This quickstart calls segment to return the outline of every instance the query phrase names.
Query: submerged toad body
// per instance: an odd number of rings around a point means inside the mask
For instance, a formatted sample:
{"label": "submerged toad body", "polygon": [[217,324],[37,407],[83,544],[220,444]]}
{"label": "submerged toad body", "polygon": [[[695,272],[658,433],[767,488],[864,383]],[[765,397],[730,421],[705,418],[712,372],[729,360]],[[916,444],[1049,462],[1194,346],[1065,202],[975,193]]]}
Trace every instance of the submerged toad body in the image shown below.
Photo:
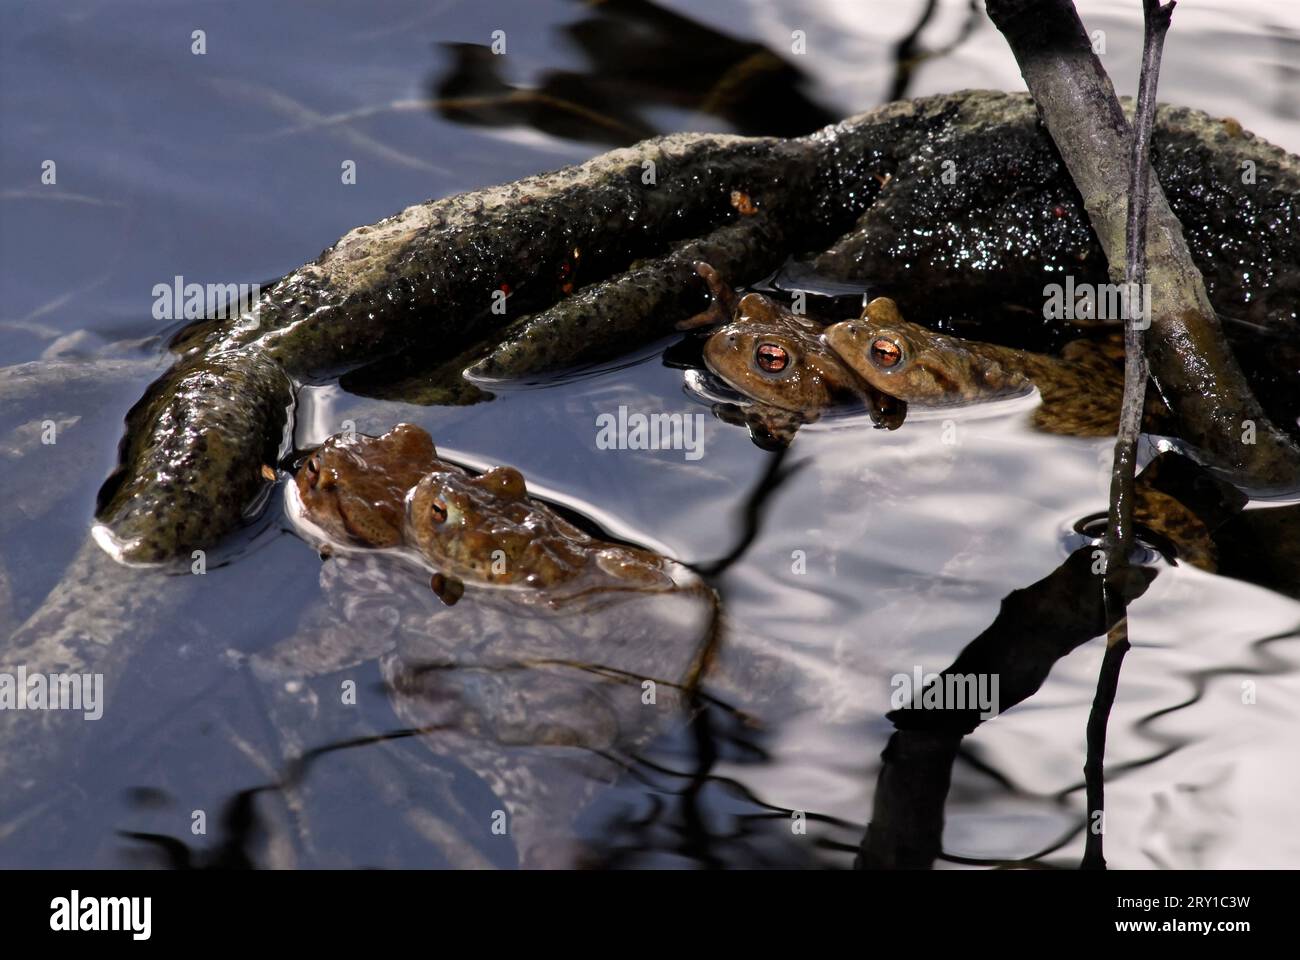
{"label": "submerged toad body", "polygon": [[[313,609],[296,636],[254,659],[256,673],[271,684],[275,705],[294,726],[317,732],[319,713],[301,680],[376,661],[395,711],[437,753],[452,756],[482,779],[509,812],[510,833],[524,862],[547,862],[546,845],[571,833],[567,823],[599,786],[616,778],[638,748],[682,714],[667,707],[686,707],[712,657],[720,625],[716,594],[686,568],[651,551],[592,537],[548,505],[529,497],[522,474],[499,466],[476,476],[438,458],[432,439],[419,428],[404,423],[381,437],[332,438],[299,467],[294,486],[304,520],[352,547],[327,561],[320,572],[325,609]],[[409,571],[411,559],[430,569],[439,604]]]}
{"label": "submerged toad body", "polygon": [[665,559],[643,549],[603,541],[587,534],[547,505],[528,496],[524,477],[514,468],[499,465],[475,477],[439,458],[430,434],[411,424],[400,424],[379,438],[345,433],[330,438],[302,464],[294,478],[304,517],[335,543],[371,548],[408,547],[434,570],[433,589],[448,604],[460,598],[466,583],[519,588],[550,600],[601,590],[666,590],[676,587]]}
{"label": "submerged toad body", "polygon": [[1123,383],[1123,372],[1099,345],[1080,340],[1068,345],[1060,358],[947,336],[903,320],[894,301],[881,297],[870,302],[859,319],[833,324],[826,329],[824,339],[837,355],[874,388],[909,403],[936,406],[975,402],[1025,394],[1037,386],[1043,399],[1033,418],[1035,425],[1048,432],[1085,436],[1113,436],[1117,426]]}
{"label": "submerged toad body", "polygon": [[542,503],[528,497],[524,477],[514,468],[497,466],[477,477],[438,471],[427,474],[409,496],[405,529],[407,541],[445,580],[527,588],[546,592],[551,598],[602,590],[665,590],[675,586],[663,558],[638,548],[609,543],[589,536]]}

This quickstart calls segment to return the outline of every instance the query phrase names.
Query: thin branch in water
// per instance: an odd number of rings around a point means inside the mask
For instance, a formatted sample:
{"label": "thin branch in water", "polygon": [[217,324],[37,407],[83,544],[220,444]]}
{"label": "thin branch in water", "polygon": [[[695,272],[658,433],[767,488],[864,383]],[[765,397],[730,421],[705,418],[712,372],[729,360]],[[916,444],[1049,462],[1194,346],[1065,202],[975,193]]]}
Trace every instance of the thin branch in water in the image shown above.
{"label": "thin branch in water", "polygon": [[1107,636],[1107,646],[1088,723],[1085,774],[1089,825],[1082,868],[1103,870],[1104,786],[1104,758],[1107,724],[1115,700],[1122,661],[1129,647],[1125,594],[1122,585],[1133,541],[1132,521],[1136,451],[1148,381],[1148,366],[1142,337],[1152,309],[1145,289],[1147,219],[1151,181],[1155,176],[1149,165],[1149,151],[1156,106],[1156,92],[1164,39],[1171,21],[1175,1],[1144,0],[1144,44],[1137,105],[1133,123],[1128,210],[1126,222],[1125,379],[1120,421],[1114,450],[1108,530],[1106,536],[1105,603],[1119,615]]}

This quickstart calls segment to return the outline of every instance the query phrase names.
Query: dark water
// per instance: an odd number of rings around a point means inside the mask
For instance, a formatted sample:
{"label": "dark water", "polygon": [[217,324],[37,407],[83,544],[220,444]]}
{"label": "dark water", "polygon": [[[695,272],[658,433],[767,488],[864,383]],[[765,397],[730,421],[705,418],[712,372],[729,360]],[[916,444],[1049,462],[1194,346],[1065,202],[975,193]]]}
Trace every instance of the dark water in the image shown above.
{"label": "dark water", "polygon": [[[102,354],[158,361],[153,368],[95,388],[52,387],[43,416],[60,423],[59,456],[44,455],[28,422],[3,424],[0,628],[6,634],[41,604],[86,533],[97,488],[113,465],[122,416],[165,362],[152,289],[177,275],[199,282],[265,282],[307,261],[347,230],[422,200],[555,168],[640,137],[684,128],[791,134],[898,95],[1022,85],[1000,37],[963,2],[942,2],[919,37],[901,49],[926,4],[720,2],[595,12],[578,3],[117,3],[7,4],[0,39],[0,356],[5,364]],[[305,391],[295,437],[304,448],[352,422],[375,434],[404,419],[426,426],[442,450],[473,464],[512,463],[539,489],[580,508],[616,533],[703,565],[748,544],[716,580],[727,605],[727,642],[707,700],[626,756],[617,782],[572,806],[569,829],[585,863],[625,866],[740,865],[849,866],[872,810],[894,675],[941,669],[996,617],[1003,596],[1048,576],[1079,543],[1072,525],[1105,507],[1110,443],[1034,434],[1019,402],[909,420],[893,433],[847,418],[804,429],[778,466],[738,428],[707,416],[702,453],[597,449],[596,417],[620,408],[706,414],[660,346],[593,377],[510,389],[476,407],[430,408],[364,400],[329,385]],[[389,705],[373,662],[356,666],[358,725],[382,736],[349,747],[323,725],[301,734],[314,753],[297,784],[311,843],[290,834],[285,791],[259,789],[285,775],[280,733],[246,658],[307,630],[326,605],[318,556],[289,530],[278,494],[261,520],[225,548],[168,629],[147,638],[87,741],[75,782],[49,783],[48,797],[64,809],[53,834],[40,810],[0,823],[0,863],[7,865],[514,865],[514,845],[486,829],[500,802],[471,763],[392,734],[408,726]],[[1293,819],[1295,737],[1300,725],[1300,603],[1258,586],[1153,559],[1159,576],[1130,612],[1133,641],[1109,727],[1106,854],[1114,867],[1297,866],[1300,850]],[[1094,640],[1058,663],[1040,693],[967,739],[953,771],[940,864],[1077,863],[1084,843],[1083,736],[1103,648]],[[1290,150],[1300,149],[1296,11],[1288,3],[1222,3],[1180,5],[1166,51],[1161,98],[1225,115]],[[1088,27],[1107,31],[1105,62],[1122,94],[1133,92],[1140,35],[1131,3],[1080,3]],[[785,58],[753,78],[749,95],[706,102],[700,93],[766,47]],[[545,104],[502,100],[510,85],[546,90]],[[479,48],[505,29],[508,54],[493,64]],[[134,837],[129,832],[182,839],[189,853]],[[808,55],[789,55],[791,31],[806,32]],[[194,810],[207,812],[207,835],[190,833]],[[193,30],[206,31],[206,55],[191,54]],[[57,183],[41,184],[42,161],[57,163]],[[339,182],[346,160],[356,161],[356,184]]]}

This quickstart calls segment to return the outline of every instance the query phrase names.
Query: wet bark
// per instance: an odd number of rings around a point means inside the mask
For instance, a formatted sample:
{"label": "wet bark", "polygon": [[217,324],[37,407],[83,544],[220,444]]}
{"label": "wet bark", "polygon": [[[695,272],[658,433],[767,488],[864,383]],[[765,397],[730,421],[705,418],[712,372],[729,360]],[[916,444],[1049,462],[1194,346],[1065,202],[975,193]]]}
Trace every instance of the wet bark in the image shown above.
{"label": "wet bark", "polygon": [[[1300,448],[1265,416],[1234,357],[1207,295],[1203,278],[1191,260],[1183,232],[1159,184],[1153,184],[1146,251],[1151,295],[1151,336],[1147,348],[1152,376],[1169,407],[1178,417],[1185,436],[1244,486],[1265,490],[1291,490],[1300,484]],[[1084,199],[1085,207],[1111,267],[1111,280],[1121,282],[1123,273],[1131,131],[1109,79],[1070,0],[988,0],[988,13],[1011,47],[1043,120]]]}

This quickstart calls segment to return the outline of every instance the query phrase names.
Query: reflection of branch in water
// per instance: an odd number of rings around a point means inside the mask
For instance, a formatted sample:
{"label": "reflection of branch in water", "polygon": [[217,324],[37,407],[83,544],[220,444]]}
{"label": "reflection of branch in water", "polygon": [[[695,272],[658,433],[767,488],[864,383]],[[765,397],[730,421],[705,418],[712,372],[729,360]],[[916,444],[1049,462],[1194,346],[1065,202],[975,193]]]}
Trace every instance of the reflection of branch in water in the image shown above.
{"label": "reflection of branch in water", "polygon": [[152,845],[162,854],[167,865],[174,870],[211,869],[217,870],[250,869],[256,867],[248,850],[260,826],[253,801],[258,793],[275,788],[270,786],[261,786],[237,792],[223,809],[220,819],[221,839],[213,851],[200,858],[185,842],[170,836],[146,832],[118,831],[118,835]]}
{"label": "reflection of branch in water", "polygon": [[[696,859],[709,866],[718,866],[710,848],[710,835],[700,809],[701,794],[717,758],[711,715],[696,691],[691,698],[694,711],[691,720],[691,733],[696,746],[696,762],[689,787],[680,794],[683,819],[687,836],[686,851]],[[722,610],[723,596],[720,581],[722,574],[741,558],[758,536],[763,508],[772,495],[802,464],[794,464],[783,469],[789,446],[778,446],[773,452],[758,483],[746,498],[740,537],[728,553],[710,563],[690,565],[714,590],[718,598],[718,611]],[[713,626],[720,633],[720,621]],[[720,636],[715,636],[714,643],[720,642]]]}
{"label": "reflection of branch in water", "polygon": [[683,852],[697,862],[713,869],[720,867],[721,863],[713,852],[710,834],[702,808],[702,793],[708,781],[709,773],[717,762],[718,754],[712,727],[712,718],[709,710],[698,710],[692,719],[690,730],[695,749],[695,768],[684,791],[679,795],[684,835]]}
{"label": "reflection of branch in water", "polygon": [[1130,647],[1127,626],[1127,612],[1121,607],[1122,617],[1108,633],[1103,661],[1098,676],[1096,690],[1086,726],[1086,747],[1085,774],[1088,820],[1084,855],[1080,865],[1084,869],[1105,869],[1105,861],[1103,852],[1105,771],[1104,761],[1109,715],[1114,705],[1123,660]]}
{"label": "reflection of branch in water", "polygon": [[958,34],[951,42],[933,50],[923,48],[918,40],[938,8],[938,0],[929,0],[913,29],[896,44],[893,51],[895,66],[894,75],[886,102],[903,99],[912,80],[917,67],[928,60],[946,55],[954,50],[968,38],[982,18],[982,12],[976,0],[968,0],[968,12]]}
{"label": "reflection of branch in water", "polygon": [[222,809],[217,844],[210,851],[199,853],[174,836],[130,830],[117,830],[118,836],[148,844],[158,849],[172,870],[251,870],[257,868],[250,849],[262,827],[255,803],[258,794],[286,791],[303,783],[309,767],[326,754],[435,732],[439,726],[424,727],[411,727],[343,740],[313,748],[286,763],[284,776],[275,783],[266,783],[237,792]]}
{"label": "reflection of branch in water", "polygon": [[[1124,616],[1124,606],[1143,593],[1155,570],[1125,565],[1111,587],[1119,592],[1120,602],[1107,605],[1101,578],[1091,574],[1092,547],[1084,547],[1047,578],[1005,597],[997,618],[940,677],[997,674],[1000,680],[998,712],[1002,712],[1038,690],[1055,661],[1083,642],[1105,633]],[[879,780],[872,823],[863,842],[859,866],[924,868],[940,855],[943,801],[962,738],[982,721],[977,711],[903,711],[890,714],[898,729],[889,742]],[[1206,553],[1230,558],[1240,545],[1225,551],[1219,537],[1239,519],[1245,498],[1234,488],[1183,457],[1168,452],[1150,463],[1138,479],[1139,491],[1157,506],[1165,497],[1164,520],[1192,516],[1196,522],[1181,531],[1170,527],[1178,551],[1185,549],[1180,538],[1195,537],[1198,529],[1214,538]],[[944,857],[954,862],[1027,866],[1061,847],[1092,823],[1088,819],[1046,848],[1026,859],[1008,860]],[[1179,747],[1173,744],[1157,755],[1115,768],[1122,770],[1159,761]],[[1086,785],[1077,783],[1054,795],[1059,803]],[[1255,541],[1259,553],[1283,553],[1262,538]],[[1268,564],[1264,565],[1272,579],[1281,576]],[[1199,699],[1201,684],[1196,695],[1182,708]],[[1224,668],[1207,671],[1207,676],[1223,672]],[[1156,522],[1162,518],[1154,513],[1147,521]],[[1285,555],[1275,563],[1286,566]],[[1265,673],[1271,662],[1255,672]]]}
{"label": "reflection of branch in water", "polygon": [[1300,118],[1300,110],[1295,99],[1295,91],[1300,88],[1300,70],[1294,65],[1300,62],[1300,39],[1292,29],[1280,23],[1271,23],[1265,26],[1265,33],[1274,39],[1278,46],[1278,56],[1274,66],[1277,82],[1277,97],[1270,112],[1278,118],[1293,119]]}
{"label": "reflection of branch in water", "polygon": [[430,83],[432,99],[442,117],[461,123],[491,126],[522,124],[555,136],[613,144],[629,144],[661,132],[643,113],[646,106],[665,105],[722,118],[739,133],[784,136],[801,135],[837,120],[834,114],[799,90],[805,79],[802,71],[759,43],[734,38],[646,0],[608,0],[592,7],[584,18],[564,28],[565,34],[588,62],[584,71],[548,70],[533,88],[513,87],[498,73],[503,59],[482,45],[459,43],[444,45],[452,61],[448,69]]}
{"label": "reflection of branch in water", "polygon": [[[1100,579],[1092,573],[1092,549],[1078,549],[1051,575],[1004,598],[996,618],[940,675],[938,683],[947,685],[949,677],[999,677],[998,701],[993,707],[999,714],[1033,695],[1040,688],[1056,661],[1092,638],[1105,633],[1113,622],[1102,596]],[[944,806],[953,764],[963,738],[982,722],[978,705],[962,709],[901,709],[887,715],[897,728],[884,751],[872,814],[856,865],[860,868],[928,868],[940,853]],[[1130,568],[1124,592],[1130,601],[1145,591],[1156,571],[1144,568]]]}
{"label": "reflection of branch in water", "polygon": [[[699,686],[700,672],[693,669],[684,682],[675,682],[606,665],[561,658],[534,658],[530,659],[481,665],[469,663],[449,663],[435,662],[410,664],[404,669],[413,679],[433,673],[475,670],[494,673],[534,670],[541,667],[565,667],[597,676],[625,685],[638,687],[647,682],[681,692],[685,698],[706,704],[741,717],[746,715],[720,699],[705,692]],[[718,637],[718,617],[715,606],[702,658],[706,658],[712,649],[708,643]]]}
{"label": "reflection of branch in water", "polygon": [[[229,96],[249,100],[268,110],[288,117],[297,124],[309,128],[315,125],[333,125],[326,117],[279,91],[242,80],[218,78],[211,82],[219,91]],[[354,147],[367,152],[396,166],[405,167],[439,175],[450,176],[451,172],[422,158],[405,153],[355,129],[347,123],[339,123],[334,133]]]}
{"label": "reflection of branch in water", "polygon": [[[1211,681],[1222,676],[1270,676],[1288,672],[1293,668],[1291,661],[1274,656],[1264,648],[1274,643],[1292,641],[1300,637],[1300,627],[1254,640],[1251,646],[1262,662],[1255,666],[1224,665],[1187,673],[1182,676],[1193,684],[1193,693],[1184,701],[1157,709],[1136,720],[1132,726],[1133,732],[1155,742],[1164,744],[1163,748],[1149,755],[1111,767],[1112,773],[1134,770],[1153,765],[1176,753],[1188,744],[1188,739],[1165,735],[1154,729],[1156,721],[1201,702]],[[1062,801],[1080,790],[1086,789],[1086,783],[1081,781],[1059,790],[1054,798]]]}
{"label": "reflection of branch in water", "polygon": [[[788,824],[796,811],[764,800],[741,781],[709,772],[718,755],[724,755],[732,762],[766,763],[772,759],[746,726],[732,727],[727,723],[743,719],[743,712],[723,706],[708,725],[711,746],[702,749],[696,744],[696,762],[688,769],[676,769],[641,755],[626,767],[630,775],[653,791],[648,794],[650,810],[642,816],[625,816],[605,823],[601,852],[586,865],[605,869],[639,866],[638,855],[666,850],[711,867],[745,866],[792,866],[787,854],[778,854],[775,859],[761,852],[763,842],[779,837],[782,831],[760,826],[775,822]],[[823,824],[855,836],[861,833],[862,825],[812,811],[798,811],[806,822]],[[706,791],[727,793],[726,807],[742,806],[724,816],[738,824],[735,829],[719,829],[717,800],[707,805],[703,795]],[[816,848],[843,852],[854,848],[830,838],[818,837]],[[633,842],[620,841],[618,834],[631,835]],[[669,803],[665,797],[676,797],[679,803]],[[706,804],[712,812],[704,816]],[[686,781],[678,787],[672,781]]]}
{"label": "reflection of branch in water", "polygon": [[309,767],[317,760],[331,753],[434,732],[443,727],[432,725],[426,727],[402,729],[352,738],[310,749],[300,756],[289,760],[281,780],[239,791],[224,806],[219,821],[218,843],[209,851],[199,853],[178,838],[162,834],[134,831],[118,831],[119,836],[151,845],[159,851],[170,868],[177,870],[224,870],[257,868],[249,848],[262,830],[262,823],[256,811],[255,800],[259,794],[283,792],[299,785],[305,780]]}
{"label": "reflection of branch in water", "polygon": [[803,467],[804,462],[794,463],[782,469],[789,448],[782,446],[774,450],[758,483],[746,499],[742,516],[741,534],[737,542],[727,554],[711,562],[683,564],[694,570],[716,587],[716,579],[740,559],[757,537],[760,527],[762,508],[781,485]]}

